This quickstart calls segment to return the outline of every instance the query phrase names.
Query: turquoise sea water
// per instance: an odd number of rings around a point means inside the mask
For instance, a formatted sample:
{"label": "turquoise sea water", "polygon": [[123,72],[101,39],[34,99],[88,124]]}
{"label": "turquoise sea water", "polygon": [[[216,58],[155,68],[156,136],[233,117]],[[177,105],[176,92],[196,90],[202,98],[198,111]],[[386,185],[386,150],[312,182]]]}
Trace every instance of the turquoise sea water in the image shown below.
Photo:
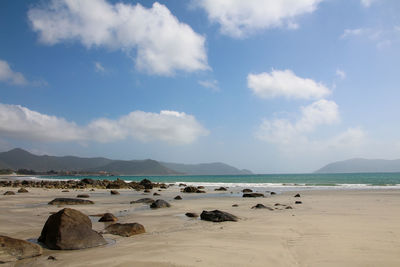
{"label": "turquoise sea water", "polygon": [[327,187],[350,188],[378,188],[382,187],[389,188],[400,188],[400,173],[353,173],[349,174],[273,174],[251,175],[205,175],[175,176],[112,176],[49,176],[31,177],[41,179],[81,179],[85,178],[114,180],[118,178],[128,181],[139,181],[145,178],[149,179],[154,182],[175,183],[181,183],[211,186],[220,186],[222,185],[231,186],[270,187]]}

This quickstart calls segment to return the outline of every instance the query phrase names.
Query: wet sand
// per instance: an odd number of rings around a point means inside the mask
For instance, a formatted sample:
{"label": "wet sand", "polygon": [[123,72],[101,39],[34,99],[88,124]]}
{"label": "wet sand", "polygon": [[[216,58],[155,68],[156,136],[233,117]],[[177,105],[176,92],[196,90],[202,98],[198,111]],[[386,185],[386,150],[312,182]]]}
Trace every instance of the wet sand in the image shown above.
{"label": "wet sand", "polygon": [[[400,266],[400,190],[338,190],[300,191],[301,198],[293,198],[294,192],[288,192],[263,198],[242,198],[238,188],[233,192],[214,192],[212,188],[206,188],[207,194],[196,194],[180,193],[177,185],[161,191],[153,190],[150,195],[128,189],[119,189],[120,195],[111,195],[109,190],[71,190],[66,194],[57,189],[28,188],[29,193],[18,193],[13,196],[3,196],[4,191],[11,190],[16,192],[18,188],[0,188],[0,234],[27,240],[37,238],[50,213],[64,208],[46,204],[56,197],[73,197],[82,192],[88,193],[94,205],[67,206],[81,211],[87,215],[111,212],[119,218],[119,223],[136,222],[144,225],[147,233],[128,237],[123,237],[107,234],[103,237],[116,241],[106,246],[82,250],[68,251],[59,251],[44,249],[44,254],[39,257],[20,261],[10,266],[22,266]],[[238,222],[213,223],[185,217],[185,212],[195,212],[199,214],[204,210],[215,209],[229,212],[241,218]],[[152,211],[147,204],[130,204],[130,201],[145,197],[153,197],[153,191],[162,194],[153,198],[167,200],[173,206]],[[259,203],[275,208],[275,203],[290,205],[294,209],[258,210],[250,208]],[[97,222],[99,217],[91,217],[94,229],[101,232],[106,224]],[[47,260],[49,255],[55,256],[57,261]],[[183,200],[172,199],[178,194],[182,196]],[[294,205],[295,200],[300,200],[304,204]],[[238,207],[231,206],[238,203]]]}

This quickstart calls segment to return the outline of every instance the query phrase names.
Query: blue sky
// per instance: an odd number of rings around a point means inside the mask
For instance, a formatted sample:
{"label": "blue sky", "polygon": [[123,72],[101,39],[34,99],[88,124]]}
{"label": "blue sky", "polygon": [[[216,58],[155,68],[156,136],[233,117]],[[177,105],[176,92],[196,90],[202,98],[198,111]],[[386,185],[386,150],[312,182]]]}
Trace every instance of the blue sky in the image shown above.
{"label": "blue sky", "polygon": [[0,151],[21,147],[38,154],[90,156],[103,156],[116,159],[152,159],[182,163],[223,162],[260,173],[310,172],[330,162],[354,157],[400,159],[399,113],[400,2],[392,0],[345,0],[218,1],[88,1],[61,0],[57,1],[0,1]]}

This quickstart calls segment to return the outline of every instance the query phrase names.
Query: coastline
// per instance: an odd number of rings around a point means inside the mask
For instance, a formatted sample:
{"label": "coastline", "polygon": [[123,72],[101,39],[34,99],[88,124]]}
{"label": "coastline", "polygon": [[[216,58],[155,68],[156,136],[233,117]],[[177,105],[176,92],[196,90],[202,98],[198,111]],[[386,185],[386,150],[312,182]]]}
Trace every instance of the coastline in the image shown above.
{"label": "coastline", "polygon": [[[27,188],[30,192],[11,196],[3,196],[5,191],[19,188],[0,188],[0,233],[25,240],[38,237],[44,224],[51,212],[55,212],[63,208],[46,204],[52,199],[58,197],[73,197],[82,192],[90,194],[90,199],[96,204],[88,206],[67,206],[81,211],[87,215],[110,212],[117,216],[120,222],[138,222],[145,226],[147,233],[130,237],[123,237],[107,234],[103,237],[115,240],[115,244],[95,248],[73,251],[57,251],[45,249],[43,256],[19,261],[14,266],[85,266],[89,265],[104,266],[264,266],[399,266],[400,237],[400,200],[398,190],[320,190],[302,191],[299,199],[293,197],[293,192],[287,192],[263,198],[252,199],[242,198],[239,194],[227,192],[218,192],[206,187],[207,194],[190,194],[180,193],[177,185],[161,191],[155,189],[149,194],[128,189],[118,189],[121,195],[111,196],[108,189],[97,189],[93,192],[88,189],[74,190],[64,193],[59,189]],[[213,223],[185,217],[185,212],[197,212],[218,209],[232,213],[240,218],[238,222]],[[143,204],[128,204],[132,201],[144,197],[160,198],[172,203],[170,208],[154,210]],[[292,205],[293,210],[277,209],[273,211],[250,209],[259,202],[272,208],[277,203]],[[91,217],[94,229],[101,232],[104,228],[104,224]],[[49,255],[55,256],[57,261],[47,261]],[[181,195],[184,200],[174,200],[175,195]],[[295,205],[294,200],[302,200],[302,205]],[[162,196],[153,196],[153,192],[158,192]],[[231,206],[238,203],[238,207]]]}

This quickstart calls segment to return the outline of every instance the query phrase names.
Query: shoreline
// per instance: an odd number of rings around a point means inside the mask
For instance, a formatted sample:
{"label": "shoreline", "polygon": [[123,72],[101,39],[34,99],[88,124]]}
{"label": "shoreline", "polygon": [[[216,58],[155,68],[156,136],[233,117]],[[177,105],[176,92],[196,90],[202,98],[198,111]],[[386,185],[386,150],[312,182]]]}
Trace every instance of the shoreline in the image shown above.
{"label": "shoreline", "polygon": [[[51,199],[58,197],[74,197],[83,192],[89,194],[94,205],[64,206],[79,210],[87,215],[110,212],[117,216],[120,223],[137,222],[144,225],[147,233],[128,237],[121,237],[104,233],[105,238],[115,240],[115,244],[75,251],[59,251],[44,249],[43,255],[35,258],[18,261],[14,266],[85,266],[89,265],[106,266],[267,266],[400,266],[400,239],[400,228],[398,224],[400,217],[400,190],[313,190],[300,192],[301,198],[294,198],[293,192],[286,192],[261,198],[244,198],[239,195],[225,197],[231,193],[207,190],[206,194],[182,193],[177,185],[165,189],[154,188],[150,193],[128,189],[117,189],[121,195],[112,196],[109,189],[78,189],[63,193],[61,189],[27,188],[29,193],[18,193],[14,196],[1,195],[7,190],[17,191],[15,187],[10,188],[0,187],[0,233],[25,240],[38,237],[44,224],[51,212],[55,212],[65,207],[46,205]],[[197,212],[218,209],[234,214],[240,218],[238,222],[213,223],[185,217],[185,212]],[[144,204],[129,204],[132,200],[147,197],[166,200],[171,204],[170,208],[153,210]],[[273,211],[250,209],[259,202],[274,209]],[[91,217],[95,231],[102,231],[104,224]],[[275,209],[275,203],[291,205],[293,209]],[[52,261],[46,260],[51,254],[58,260]],[[182,196],[183,200],[173,200],[176,195]],[[298,205],[294,204],[295,200],[301,200],[302,204]],[[156,191],[161,196],[152,196]],[[238,203],[238,207],[231,206]]]}

